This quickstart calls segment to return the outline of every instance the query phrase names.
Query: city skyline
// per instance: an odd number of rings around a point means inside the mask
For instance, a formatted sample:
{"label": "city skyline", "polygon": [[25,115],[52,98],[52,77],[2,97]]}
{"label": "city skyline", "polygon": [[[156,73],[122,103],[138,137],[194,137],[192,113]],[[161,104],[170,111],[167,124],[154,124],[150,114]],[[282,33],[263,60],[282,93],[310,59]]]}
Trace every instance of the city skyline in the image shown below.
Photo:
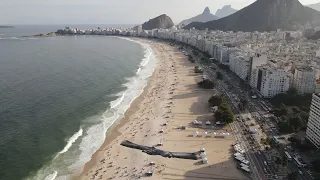
{"label": "city skyline", "polygon": [[[254,2],[256,0],[230,0],[220,1],[202,0],[196,2],[192,0],[171,0],[153,1],[147,0],[131,1],[127,0],[118,2],[114,1],[110,1],[94,0],[89,2],[84,0],[70,0],[67,2],[60,0],[52,1],[52,0],[44,2],[39,0],[30,0],[26,3],[19,0],[0,0],[0,7],[2,10],[0,13],[0,24],[14,25],[25,24],[78,24],[141,24],[149,19],[153,18],[161,14],[166,14],[171,17],[174,23],[178,23],[183,20],[201,13],[205,7],[209,7],[212,14],[215,14],[216,10],[230,4],[235,9],[240,9]],[[317,3],[320,1],[318,0],[300,0],[301,3],[305,5]]]}

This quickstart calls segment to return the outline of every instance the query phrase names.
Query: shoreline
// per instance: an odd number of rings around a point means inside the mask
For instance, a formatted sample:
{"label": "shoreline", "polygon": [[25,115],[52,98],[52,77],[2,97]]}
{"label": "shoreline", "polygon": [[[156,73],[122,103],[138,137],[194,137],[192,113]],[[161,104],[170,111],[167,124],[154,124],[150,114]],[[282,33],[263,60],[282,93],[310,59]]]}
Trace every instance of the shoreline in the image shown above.
{"label": "shoreline", "polygon": [[144,100],[144,98],[149,91],[150,89],[150,82],[152,81],[152,77],[149,77],[147,86],[143,89],[143,91],[138,97],[134,99],[130,106],[125,113],[123,118],[117,121],[107,130],[106,137],[103,143],[99,149],[93,154],[89,162],[85,163],[84,167],[80,175],[81,176],[76,176],[72,179],[76,180],[85,174],[90,168],[94,167],[95,163],[98,163],[99,153],[103,152],[104,147],[105,147],[111,143],[122,134],[119,132],[119,128],[120,129],[127,124],[129,119],[130,115],[134,114],[139,109],[138,105]]}
{"label": "shoreline", "polygon": [[[135,99],[125,113],[124,118],[114,123],[111,127],[102,146],[93,154],[89,162],[86,163],[80,176],[73,178],[82,180],[93,179],[139,179],[151,168],[153,172],[153,176],[148,179],[209,179],[213,176],[219,179],[249,179],[240,171],[236,167],[236,163],[232,158],[231,145],[236,142],[233,136],[222,138],[195,137],[189,136],[195,132],[209,131],[221,132],[230,131],[229,126],[218,131],[206,126],[198,127],[193,127],[190,123],[194,118],[204,123],[210,121],[213,123],[212,115],[207,102],[215,90],[204,90],[197,87],[196,82],[201,79],[201,74],[194,74],[194,66],[182,52],[178,51],[176,47],[170,46],[167,42],[138,38],[129,38],[144,44],[148,44],[151,48],[157,60],[157,65],[144,90],[140,96]],[[209,162],[208,164],[204,164],[190,160],[174,159],[168,159],[157,156],[150,156],[138,150],[131,149],[120,146],[120,142],[124,140],[128,140],[138,144],[152,146],[160,142],[164,145],[157,148],[175,152],[195,152],[200,150],[200,148],[205,148]],[[186,126],[187,130],[181,131],[176,128],[182,125]],[[151,161],[157,164],[153,166],[148,165]],[[166,126],[162,126],[164,122],[169,124]],[[158,133],[161,129],[164,133]]]}
{"label": "shoreline", "polygon": [[[94,166],[98,161],[98,159],[99,153],[103,152],[103,148],[112,143],[115,139],[121,135],[121,132],[119,132],[119,129],[128,123],[129,117],[137,111],[139,110],[138,105],[143,101],[144,97],[148,92],[150,88],[150,84],[152,81],[152,77],[154,76],[155,70],[154,70],[149,78],[145,79],[147,80],[147,84],[143,89],[141,94],[134,99],[130,105],[130,107],[125,111],[124,116],[124,117],[114,122],[108,129],[103,143],[99,148],[91,157],[89,161],[84,164],[82,171],[80,175],[74,175],[72,176],[72,180],[74,180],[78,179],[85,174],[84,173],[84,172],[88,172],[88,170]],[[143,44],[139,42],[139,38],[125,37],[121,37],[113,36],[115,37],[129,41],[135,42],[143,47],[144,46]]]}

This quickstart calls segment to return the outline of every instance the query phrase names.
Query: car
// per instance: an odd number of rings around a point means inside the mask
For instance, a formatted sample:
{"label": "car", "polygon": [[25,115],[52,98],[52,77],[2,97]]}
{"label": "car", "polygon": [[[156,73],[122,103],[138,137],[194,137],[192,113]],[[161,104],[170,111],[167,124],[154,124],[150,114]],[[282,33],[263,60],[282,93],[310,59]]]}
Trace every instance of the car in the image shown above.
{"label": "car", "polygon": [[264,169],[264,173],[267,173],[267,171],[265,167]]}
{"label": "car", "polygon": [[300,170],[298,171],[300,175],[303,175],[303,172]]}
{"label": "car", "polygon": [[265,161],[263,162],[265,166],[267,166],[267,162]]}

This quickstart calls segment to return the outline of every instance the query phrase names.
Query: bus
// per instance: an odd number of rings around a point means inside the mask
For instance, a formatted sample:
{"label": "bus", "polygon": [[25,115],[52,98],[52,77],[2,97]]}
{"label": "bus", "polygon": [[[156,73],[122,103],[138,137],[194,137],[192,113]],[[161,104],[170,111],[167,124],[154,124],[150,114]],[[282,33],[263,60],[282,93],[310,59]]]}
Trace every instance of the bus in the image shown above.
{"label": "bus", "polygon": [[285,155],[287,159],[287,160],[292,161],[292,158],[290,154],[286,151],[284,151]]}
{"label": "bus", "polygon": [[240,166],[249,168],[249,166],[243,163],[241,163]]}
{"label": "bus", "polygon": [[276,143],[274,144],[279,144],[279,141],[277,136],[273,136],[273,141]]}
{"label": "bus", "polygon": [[245,161],[245,158],[241,156],[236,156],[234,157],[237,161],[242,162],[244,159]]}
{"label": "bus", "polygon": [[243,164],[244,164],[248,165],[250,162],[248,160],[244,159],[240,162]]}
{"label": "bus", "polygon": [[235,158],[237,156],[241,157],[243,157],[245,156],[241,153],[238,152],[234,153]]}
{"label": "bus", "polygon": [[251,172],[249,168],[247,167],[243,167],[245,166],[238,165],[237,168],[245,172],[250,174]]}
{"label": "bus", "polygon": [[300,157],[296,156],[292,159],[294,159],[296,165],[300,168],[302,167],[306,167],[308,165],[302,161]]}

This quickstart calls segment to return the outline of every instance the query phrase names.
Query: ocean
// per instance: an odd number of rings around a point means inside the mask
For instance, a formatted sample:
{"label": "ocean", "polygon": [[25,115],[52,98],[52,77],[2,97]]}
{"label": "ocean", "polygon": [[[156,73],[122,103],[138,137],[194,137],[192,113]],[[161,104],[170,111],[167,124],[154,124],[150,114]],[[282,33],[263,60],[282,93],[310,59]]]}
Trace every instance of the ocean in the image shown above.
{"label": "ocean", "polygon": [[0,28],[0,168],[0,180],[54,180],[70,179],[71,175],[81,173],[84,164],[89,161],[92,155],[102,144],[109,127],[116,121],[121,119],[133,100],[141,94],[156,66],[156,60],[152,51],[148,45],[142,44],[123,38],[100,36],[76,36],[37,38],[22,38],[21,36],[54,31],[65,26],[16,26],[16,28]]}

